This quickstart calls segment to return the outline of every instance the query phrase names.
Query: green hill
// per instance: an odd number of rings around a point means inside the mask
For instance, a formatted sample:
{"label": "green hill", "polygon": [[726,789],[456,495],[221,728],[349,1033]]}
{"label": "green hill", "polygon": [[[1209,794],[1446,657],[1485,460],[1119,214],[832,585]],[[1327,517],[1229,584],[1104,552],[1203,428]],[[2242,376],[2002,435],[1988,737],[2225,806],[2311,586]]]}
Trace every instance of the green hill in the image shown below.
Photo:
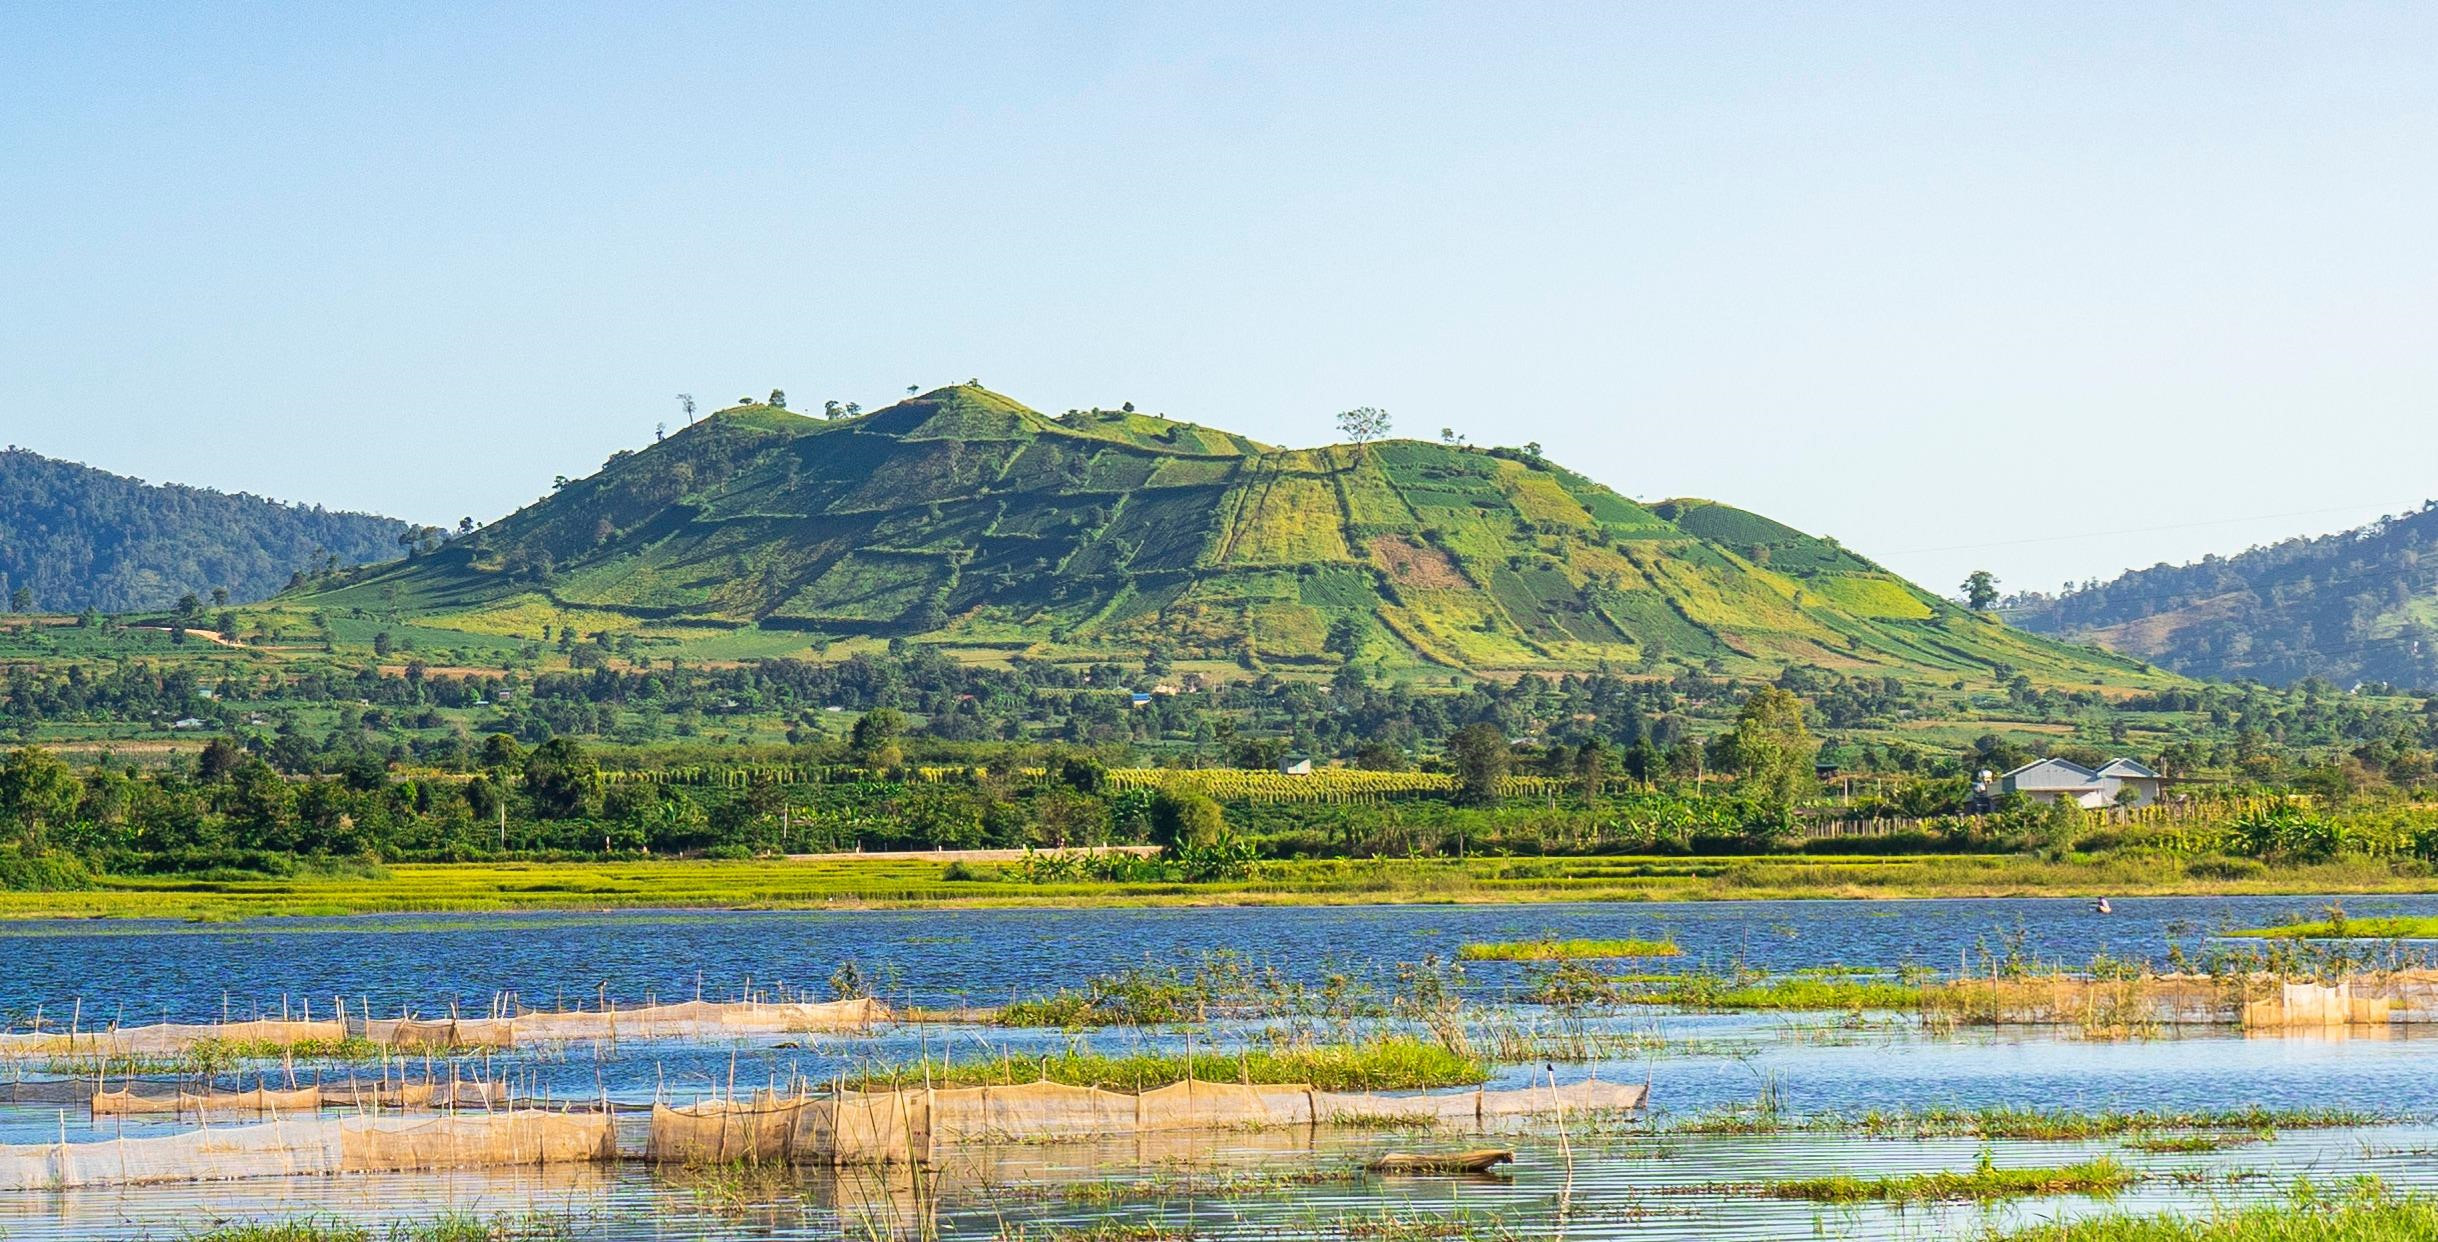
{"label": "green hill", "polygon": [[1331,667],[1350,657],[1394,667],[1511,670],[1718,661],[1738,668],[1796,663],[1949,677],[2013,667],[2043,681],[2082,685],[2150,680],[2137,662],[2030,637],[1928,594],[1838,545],[1717,502],[1684,499],[1647,508],[1580,475],[1521,453],[1406,441],[1281,451],[1223,431],[1127,412],[1047,417],[980,387],[954,386],[850,419],[820,420],[761,405],[725,410],[475,533],[403,564],[329,577],[281,602],[460,634],[531,640],[547,626],[679,646],[698,654],[764,655],[857,638],[910,637],[956,649],[1057,659],[1139,659],[1147,648],[1259,667]]}
{"label": "green hill", "polygon": [[239,602],[267,597],[287,586],[294,574],[335,557],[342,565],[395,558],[408,525],[397,520],[179,485],[158,485],[12,447],[0,452],[0,603],[23,590],[32,608],[56,612],[167,608],[187,592],[208,597],[217,588]]}
{"label": "green hill", "polygon": [[2195,676],[2288,683],[2315,676],[2341,682],[2374,681],[2415,688],[2438,687],[2438,559],[2429,553],[2438,540],[2438,501],[2369,526],[2316,538],[2299,538],[2180,566],[2159,565],[2054,597],[2027,594],[2010,601],[2010,615],[2026,628],[2098,643]]}

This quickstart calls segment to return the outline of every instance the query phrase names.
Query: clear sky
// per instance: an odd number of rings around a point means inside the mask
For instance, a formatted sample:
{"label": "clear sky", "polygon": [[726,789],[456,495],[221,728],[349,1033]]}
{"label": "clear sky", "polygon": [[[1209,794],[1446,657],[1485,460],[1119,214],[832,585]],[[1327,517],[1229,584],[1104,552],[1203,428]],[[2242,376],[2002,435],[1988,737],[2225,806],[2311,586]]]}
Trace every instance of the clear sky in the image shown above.
{"label": "clear sky", "polygon": [[497,516],[651,435],[686,390],[712,405],[783,386],[799,408],[975,377],[1045,411],[1123,402],[1293,445],[1327,441],[1336,409],[1383,405],[1407,434],[1528,442],[1634,496],[1710,495],[1843,540],[1944,592],[1980,565],[2020,588],[2349,526],[2438,492],[2438,6],[2185,4],[997,5],[47,5],[0,5],[0,440],[134,474],[440,521]]}

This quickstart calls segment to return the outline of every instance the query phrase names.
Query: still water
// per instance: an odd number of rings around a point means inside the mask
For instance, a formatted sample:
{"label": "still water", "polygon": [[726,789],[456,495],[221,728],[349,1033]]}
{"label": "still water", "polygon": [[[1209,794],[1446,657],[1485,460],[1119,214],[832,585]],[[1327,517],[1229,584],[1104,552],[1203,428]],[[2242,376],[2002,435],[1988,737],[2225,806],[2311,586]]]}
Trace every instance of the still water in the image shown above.
{"label": "still water", "polygon": [[[1510,1136],[1518,1163],[1496,1178],[1385,1180],[1350,1173],[1377,1152],[1466,1146],[1476,1138],[1385,1132],[1262,1133],[956,1152],[918,1186],[896,1175],[798,1171],[742,1194],[622,1166],[0,1195],[0,1237],[175,1238],[218,1221],[317,1215],[378,1222],[455,1212],[551,1214],[582,1236],[631,1238],[862,1237],[921,1229],[972,1238],[1099,1225],[1151,1226],[1215,1237],[1345,1237],[1416,1225],[1483,1236],[1963,1238],[2042,1219],[2114,1208],[2190,1210],[2285,1192],[2298,1176],[2326,1182],[2372,1173],[2394,1186],[2438,1188],[2438,1033],[2403,1026],[2374,1039],[2204,1033],[2105,1043],[2039,1030],[1932,1035],[1900,1016],[1689,1014],[1639,1009],[1603,1021],[1637,1046],[1598,1063],[1502,1066],[1498,1085],[1586,1076],[1654,1083],[1653,1117],[1600,1130],[1535,1127]],[[1332,972],[1372,980],[1470,941],[1556,936],[1673,938],[1685,952],[1660,967],[1967,966],[2000,945],[2070,965],[2099,954],[2155,958],[2221,930],[2319,910],[2323,898],[2120,899],[2108,917],[2066,900],[920,912],[698,912],[296,919],[232,925],[49,921],[0,926],[0,1012],[87,1022],[201,1021],[346,1000],[352,1010],[480,1013],[507,990],[532,1003],[710,997],[785,984],[816,992],[837,964],[852,959],[895,1003],[988,1004],[1076,984],[1098,972],[1226,949],[1309,982]],[[856,1037],[757,1037],[721,1045],[649,1040],[495,1059],[557,1098],[682,1101],[744,1084],[812,1078],[944,1051],[1017,1055],[1065,1047],[1071,1035],[933,1022]],[[2110,1143],[1903,1141],[1820,1134],[1720,1136],[1667,1133],[1673,1122],[1749,1106],[1766,1091],[1796,1115],[2006,1107],[2060,1110],[2347,1109],[2381,1115],[2381,1125],[2289,1132],[2223,1153],[2145,1154]],[[1987,1207],[1831,1208],[1755,1197],[1749,1183],[1777,1178],[2067,1163],[2109,1154],[2151,1175],[2111,1204],[2076,1196]],[[80,1108],[0,1103],[0,1142],[51,1142],[168,1132],[176,1123],[89,1119]],[[1467,963],[1466,992],[1485,1005],[1511,1002],[1524,970],[1510,963]],[[1177,1032],[1101,1031],[1087,1037],[1100,1052],[1177,1044]],[[2438,897],[2348,899],[2348,913],[2438,914]],[[1059,1191],[1063,1183],[1132,1183],[1127,1193]],[[1283,1170],[1325,1175],[1307,1185],[1263,1183]],[[1251,1037],[1251,1028],[1223,1027],[1195,1038]]]}

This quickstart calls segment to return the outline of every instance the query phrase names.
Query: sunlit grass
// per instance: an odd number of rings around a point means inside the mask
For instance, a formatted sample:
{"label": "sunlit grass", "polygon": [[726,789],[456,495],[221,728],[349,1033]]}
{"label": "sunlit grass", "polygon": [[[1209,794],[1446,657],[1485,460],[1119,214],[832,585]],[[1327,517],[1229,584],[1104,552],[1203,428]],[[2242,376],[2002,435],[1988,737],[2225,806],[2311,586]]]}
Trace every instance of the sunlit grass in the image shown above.
{"label": "sunlit grass", "polygon": [[1495,960],[1528,961],[1670,957],[1680,956],[1683,950],[1671,940],[1628,939],[1551,939],[1499,942],[1478,942],[1463,944],[1456,955],[1462,960]]}
{"label": "sunlit grass", "polygon": [[1871,1177],[1841,1175],[1760,1183],[1755,1189],[1771,1197],[1835,1204],[1946,1201],[1985,1201],[2067,1194],[2113,1195],[2141,1180],[2137,1172],[2109,1156],[2071,1165],[2051,1167],[1998,1168],[1985,1161],[1970,1172],[1946,1171]]}
{"label": "sunlit grass", "polygon": [[2306,1186],[2284,1202],[2225,1208],[2203,1216],[2153,1215],[2106,1215],[1985,1235],[1985,1242],[2421,1242],[2438,1237],[2438,1199],[2397,1196],[2371,1184],[2353,1194],[2326,1198]]}
{"label": "sunlit grass", "polygon": [[208,932],[211,922],[264,917],[392,913],[981,906],[1313,905],[1394,902],[1488,903],[1573,901],[2032,896],[2067,894],[2327,893],[2413,891],[2427,882],[2398,874],[2382,860],[2350,857],[2323,864],[2272,867],[2256,878],[2204,881],[2133,855],[2048,861],[2031,856],[1905,856],[1701,858],[1600,856],[1517,859],[1322,859],[1261,862],[1247,878],[1199,884],[1077,881],[1035,884],[985,871],[983,878],[950,880],[941,864],[906,859],[675,860],[584,862],[391,863],[386,876],[301,874],[281,877],[111,876],[85,892],[0,892],[0,917],[132,917],[186,919]]}
{"label": "sunlit grass", "polygon": [[1013,1056],[920,1062],[875,1069],[847,1081],[855,1088],[1010,1085],[1042,1081],[1134,1092],[1170,1085],[1191,1078],[1210,1083],[1301,1084],[1332,1091],[1394,1090],[1476,1085],[1489,1080],[1491,1067],[1479,1059],[1453,1052],[1438,1043],[1403,1037],[1385,1037],[1359,1043],[1180,1054],[1143,1053],[1105,1055],[1080,1047],[1044,1057]]}

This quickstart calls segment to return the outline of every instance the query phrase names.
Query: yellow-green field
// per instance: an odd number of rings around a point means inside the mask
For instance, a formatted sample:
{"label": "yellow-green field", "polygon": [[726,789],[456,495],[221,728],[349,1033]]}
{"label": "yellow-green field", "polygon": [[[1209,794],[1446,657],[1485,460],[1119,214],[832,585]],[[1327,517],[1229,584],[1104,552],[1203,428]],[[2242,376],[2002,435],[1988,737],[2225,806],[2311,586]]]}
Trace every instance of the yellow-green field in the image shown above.
{"label": "yellow-green field", "polygon": [[0,892],[0,917],[162,917],[210,920],[351,913],[682,908],[788,909],[865,907],[1437,903],[2013,896],[2430,892],[2438,883],[2368,858],[2274,869],[2244,880],[2191,877],[2172,861],[2145,857],[2107,857],[2053,862],[2018,856],[1901,856],[1869,858],[1779,857],[1739,858],[1602,857],[1270,862],[1248,879],[1208,884],[1024,883],[999,865],[970,866],[959,880],[938,862],[892,859],[416,864],[393,864],[377,875],[227,879],[184,877],[114,877],[90,892]]}

